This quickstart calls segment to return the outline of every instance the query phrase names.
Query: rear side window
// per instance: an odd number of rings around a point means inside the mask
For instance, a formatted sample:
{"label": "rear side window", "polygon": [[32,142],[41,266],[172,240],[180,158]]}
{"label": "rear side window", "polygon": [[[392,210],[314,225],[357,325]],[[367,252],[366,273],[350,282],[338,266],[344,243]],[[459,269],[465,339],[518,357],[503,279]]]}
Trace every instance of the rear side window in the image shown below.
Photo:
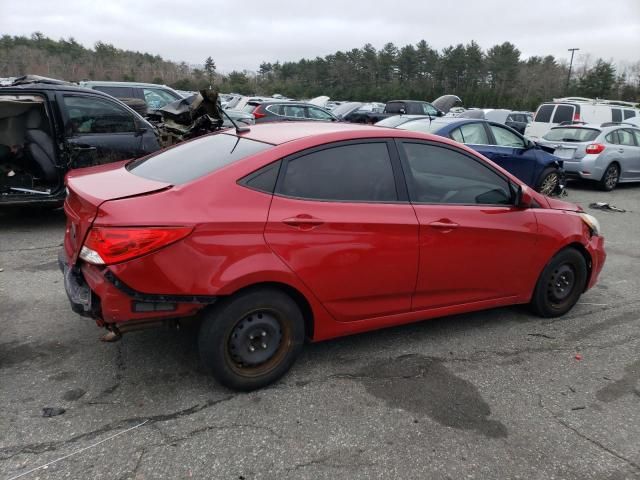
{"label": "rear side window", "polygon": [[281,161],[277,161],[262,168],[246,177],[240,181],[240,184],[244,185],[250,188],[262,191],[266,193],[273,193],[280,167]]}
{"label": "rear side window", "polygon": [[605,136],[605,140],[609,143],[614,144],[618,144],[619,142],[617,131],[614,131]]}
{"label": "rear side window", "polygon": [[569,105],[558,105],[555,112],[552,123],[572,122],[574,113],[574,107]]}
{"label": "rear side window", "polygon": [[636,116],[636,112],[632,110],[626,110],[625,108],[624,113],[624,118],[625,120]]}
{"label": "rear side window", "polygon": [[566,127],[552,128],[548,133],[543,136],[543,139],[551,141],[572,142],[586,142],[593,141],[601,133],[600,130],[586,128]]}
{"label": "rear side window", "polygon": [[216,134],[193,140],[161,152],[152,156],[133,161],[126,166],[131,173],[141,177],[174,185],[186,183],[210,173],[236,161],[263,151],[273,147],[269,144],[227,134]]}
{"label": "rear side window", "polygon": [[550,121],[552,113],[554,109],[555,105],[551,104],[547,104],[541,106],[538,110],[535,116],[535,121],[538,122],[548,123]]}
{"label": "rear side window", "polygon": [[306,154],[288,161],[284,175],[278,185],[276,193],[287,196],[314,200],[379,202],[396,201],[397,195],[391,163],[386,143],[364,143],[337,146]]}
{"label": "rear side window", "polygon": [[619,109],[614,108],[614,109],[611,110],[612,114],[612,121],[615,122],[621,122],[622,120],[622,111]]}
{"label": "rear side window", "polygon": [[303,106],[295,105],[283,105],[283,112],[284,116],[296,118],[301,118],[301,119],[305,118],[305,109]]}
{"label": "rear side window", "polygon": [[463,143],[470,144],[484,145],[488,145],[489,141],[486,130],[483,123],[470,123],[461,126],[459,128]]}

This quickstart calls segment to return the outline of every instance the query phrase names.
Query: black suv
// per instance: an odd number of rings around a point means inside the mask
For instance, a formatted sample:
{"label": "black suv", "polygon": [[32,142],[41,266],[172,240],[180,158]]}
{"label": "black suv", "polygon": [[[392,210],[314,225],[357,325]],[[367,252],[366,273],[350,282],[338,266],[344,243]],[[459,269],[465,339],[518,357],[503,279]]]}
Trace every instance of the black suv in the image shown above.
{"label": "black suv", "polygon": [[252,113],[255,118],[255,123],[261,123],[283,121],[326,121],[324,122],[338,121],[337,117],[326,110],[315,105],[301,102],[283,101],[269,101],[265,102],[249,101],[243,110],[248,113]]}
{"label": "black suv", "polygon": [[17,80],[10,86],[0,87],[0,208],[10,205],[60,205],[65,197],[64,176],[68,170],[139,157],[158,150],[160,146],[155,128],[137,113],[123,103],[104,93],[49,79],[25,77]]}

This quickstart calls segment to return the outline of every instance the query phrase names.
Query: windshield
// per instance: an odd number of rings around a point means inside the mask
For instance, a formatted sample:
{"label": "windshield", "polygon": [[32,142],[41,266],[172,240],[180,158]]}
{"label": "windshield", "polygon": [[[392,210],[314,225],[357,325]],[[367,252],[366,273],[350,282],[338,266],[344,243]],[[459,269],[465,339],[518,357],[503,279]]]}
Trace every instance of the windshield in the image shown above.
{"label": "windshield", "polygon": [[175,185],[189,182],[221,168],[229,164],[265,150],[273,145],[227,134],[215,134],[199,138],[162,151],[157,154],[134,161],[127,165],[127,170],[136,175],[145,178]]}
{"label": "windshield", "polygon": [[589,142],[594,140],[601,132],[600,130],[587,128],[571,127],[564,127],[560,128],[553,128],[541,138],[551,141],[572,142]]}

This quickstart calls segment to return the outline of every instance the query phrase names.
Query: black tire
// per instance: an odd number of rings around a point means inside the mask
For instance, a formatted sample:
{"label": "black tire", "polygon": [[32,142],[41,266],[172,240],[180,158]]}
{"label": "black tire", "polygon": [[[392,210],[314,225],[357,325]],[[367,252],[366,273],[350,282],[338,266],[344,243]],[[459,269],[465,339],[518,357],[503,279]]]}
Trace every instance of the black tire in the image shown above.
{"label": "black tire", "polygon": [[533,311],[541,317],[549,318],[561,316],[570,311],[577,302],[585,288],[587,280],[587,267],[585,259],[581,253],[573,248],[567,248],[554,256],[544,269],[537,282],[530,305]]}
{"label": "black tire", "polygon": [[599,182],[599,186],[601,190],[607,191],[611,191],[618,185],[620,176],[620,168],[618,164],[614,162],[608,166],[603,174],[602,178]]}
{"label": "black tire", "polygon": [[271,288],[264,288],[247,291],[234,296],[206,312],[200,330],[198,339],[200,356],[203,362],[219,383],[234,390],[249,391],[266,386],[276,381],[289,370],[302,348],[305,336],[303,315],[293,299],[281,291]]}
{"label": "black tire", "polygon": [[561,179],[560,174],[557,169],[552,167],[549,167],[544,170],[540,176],[540,180],[537,186],[536,191],[545,195],[549,196],[555,193],[558,189]]}

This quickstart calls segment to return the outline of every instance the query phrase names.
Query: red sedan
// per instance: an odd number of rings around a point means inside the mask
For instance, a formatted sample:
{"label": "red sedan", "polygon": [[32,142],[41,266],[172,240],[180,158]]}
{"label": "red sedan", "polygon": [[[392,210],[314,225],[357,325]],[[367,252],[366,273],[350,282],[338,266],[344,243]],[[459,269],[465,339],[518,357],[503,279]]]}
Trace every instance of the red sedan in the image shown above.
{"label": "red sedan", "polygon": [[604,243],[597,220],[572,204],[542,196],[473,150],[444,138],[413,132],[352,124],[300,123],[254,125],[248,132],[228,131],[203,137],[139,160],[74,171],[67,176],[68,195],[65,204],[67,228],[60,260],[72,308],[119,336],[124,331],[173,322],[197,314],[202,320],[199,336],[200,355],[217,379],[226,386],[246,390],[262,387],[278,379],[289,369],[306,340],[315,341],[442,316],[515,304],[530,304],[534,312],[545,317],[561,316],[573,307],[583,292],[595,284],[605,261]]}

